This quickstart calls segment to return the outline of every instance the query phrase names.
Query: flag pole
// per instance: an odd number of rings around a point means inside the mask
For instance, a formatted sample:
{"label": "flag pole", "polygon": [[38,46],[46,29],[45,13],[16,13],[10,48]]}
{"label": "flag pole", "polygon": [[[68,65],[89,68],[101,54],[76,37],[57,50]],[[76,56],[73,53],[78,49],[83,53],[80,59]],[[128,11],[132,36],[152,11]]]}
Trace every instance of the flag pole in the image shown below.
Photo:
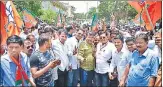
{"label": "flag pole", "polygon": [[152,23],[151,19],[149,15],[149,13],[147,9],[147,4],[145,2],[145,10],[147,14],[148,19],[150,22],[151,27],[152,25],[152,29],[154,29],[154,27]]}

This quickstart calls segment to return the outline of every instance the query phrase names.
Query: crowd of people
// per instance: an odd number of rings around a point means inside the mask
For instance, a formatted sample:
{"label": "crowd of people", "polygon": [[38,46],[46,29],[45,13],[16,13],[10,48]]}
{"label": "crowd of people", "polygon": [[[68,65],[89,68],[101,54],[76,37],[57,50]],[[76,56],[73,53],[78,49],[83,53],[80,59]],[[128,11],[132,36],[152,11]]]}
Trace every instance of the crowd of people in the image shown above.
{"label": "crowd of people", "polygon": [[162,33],[161,28],[152,34],[147,32],[144,28],[129,28],[119,29],[114,26],[106,27],[106,30],[100,29],[96,32],[92,31],[88,26],[80,27],[75,27],[71,26],[63,27],[57,27],[51,26],[45,23],[43,23],[31,28],[24,27],[22,32],[18,35],[9,36],[6,42],[6,46],[1,46],[1,54],[0,77],[0,86],[35,86],[39,87],[44,86],[52,86],[59,87],[66,86],[70,87],[75,86],[89,86],[87,87],[96,86],[100,87],[103,86],[161,86],[161,80],[162,76],[161,72],[162,64],[161,60],[162,44]]}

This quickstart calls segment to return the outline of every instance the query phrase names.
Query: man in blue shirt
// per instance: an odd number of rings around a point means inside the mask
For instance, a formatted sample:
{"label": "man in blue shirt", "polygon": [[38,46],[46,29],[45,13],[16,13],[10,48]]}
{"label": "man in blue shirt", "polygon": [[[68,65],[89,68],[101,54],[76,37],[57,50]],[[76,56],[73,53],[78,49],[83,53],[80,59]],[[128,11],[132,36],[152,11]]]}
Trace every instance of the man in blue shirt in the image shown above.
{"label": "man in blue shirt", "polygon": [[[140,33],[140,34],[136,36],[136,42],[137,50],[134,51],[130,62],[126,67],[126,69],[122,78],[119,85],[122,86],[124,86],[124,84],[126,81],[127,78],[127,86],[154,86],[154,84],[157,74],[158,66],[159,66],[159,62],[158,58],[155,54],[155,52],[149,49],[148,46],[148,36],[146,34],[142,33]],[[153,83],[153,84],[149,84],[149,83]]]}
{"label": "man in blue shirt", "polygon": [[68,26],[67,28],[66,26],[66,29],[68,33],[67,32],[67,37],[70,38],[74,35],[72,35],[74,32],[74,30],[72,26]]}
{"label": "man in blue shirt", "polygon": [[[29,68],[26,54],[22,53],[21,51],[23,46],[23,42],[21,38],[19,36],[15,35],[8,37],[7,42],[7,50],[8,50],[7,54],[6,54],[1,57],[0,74],[0,86],[30,86],[27,81],[24,80],[29,80],[32,86],[35,86],[34,82],[32,81],[34,80],[29,79],[30,77],[30,66]],[[20,75],[21,79],[15,77],[19,77],[20,76],[16,73],[20,72],[18,71],[22,66],[21,71],[25,71],[23,72],[26,74],[24,74],[21,72],[22,76],[21,77]],[[22,81],[22,83],[18,85],[16,84],[18,80],[18,79]],[[18,63],[19,63],[19,65],[17,64]],[[26,77],[27,75],[27,79]],[[17,63],[16,62],[17,61]]]}

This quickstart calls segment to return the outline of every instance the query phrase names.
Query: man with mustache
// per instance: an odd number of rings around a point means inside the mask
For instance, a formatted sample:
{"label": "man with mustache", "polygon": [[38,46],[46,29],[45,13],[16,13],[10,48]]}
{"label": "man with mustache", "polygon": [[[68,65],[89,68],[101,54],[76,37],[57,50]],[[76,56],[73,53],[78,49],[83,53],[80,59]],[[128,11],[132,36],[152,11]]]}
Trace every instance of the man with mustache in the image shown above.
{"label": "man with mustache", "polygon": [[[142,33],[141,33],[136,36],[136,42],[137,50],[133,52],[132,58],[131,59],[129,63],[126,67],[125,71],[120,81],[119,87],[120,86],[124,86],[124,85],[126,81],[127,78],[127,85],[125,86],[154,86],[154,84],[157,74],[159,63],[158,57],[157,56],[154,51],[150,50],[148,47],[148,36],[146,34]],[[153,84],[148,84],[151,83]]]}
{"label": "man with mustache", "polygon": [[30,57],[33,51],[33,46],[30,40],[26,39],[25,41],[24,39],[24,44],[23,51],[26,55],[27,53],[27,55],[30,59]]}
{"label": "man with mustache", "polygon": [[[162,63],[161,58],[162,60],[161,56],[162,50],[162,35],[161,28],[155,35],[155,42],[156,44],[153,50],[158,53],[159,61],[159,68],[157,72],[158,72],[157,77],[155,83],[154,87],[155,86],[160,86],[161,87],[162,85],[162,81],[161,83],[162,77]],[[152,84],[154,83],[150,83],[148,84]]]}
{"label": "man with mustache", "polygon": [[[25,40],[24,40],[23,44],[24,42],[24,44],[22,52],[26,54],[27,55],[28,67],[30,67],[30,59],[29,59],[33,51],[33,46],[31,42],[29,42],[31,41],[27,39]],[[36,85],[35,84],[35,82],[34,84],[33,79],[31,73],[32,72],[28,72],[30,73],[30,79],[31,79],[33,83],[32,84]]]}

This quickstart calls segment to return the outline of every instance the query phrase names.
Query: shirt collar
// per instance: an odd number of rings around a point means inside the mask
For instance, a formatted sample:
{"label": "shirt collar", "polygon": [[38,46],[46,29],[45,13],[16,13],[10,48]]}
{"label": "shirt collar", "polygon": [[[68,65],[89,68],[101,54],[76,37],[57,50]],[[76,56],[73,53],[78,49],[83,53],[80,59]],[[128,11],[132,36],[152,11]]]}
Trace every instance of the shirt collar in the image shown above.
{"label": "shirt collar", "polygon": [[142,58],[142,56],[146,58],[148,54],[150,49],[148,47],[147,50],[141,55],[139,55],[141,53],[137,50],[135,50],[134,53],[136,52],[140,58],[141,56]]}
{"label": "shirt collar", "polygon": [[148,55],[149,49],[148,47],[147,49],[142,55],[146,57]]}
{"label": "shirt collar", "polygon": [[[9,61],[9,62],[13,62],[10,57],[9,54],[6,54],[6,57],[3,58]],[[22,56],[20,52],[20,56],[19,54],[20,58],[21,61]]]}
{"label": "shirt collar", "polygon": [[120,52],[117,51],[117,48],[115,52],[118,53],[122,52],[122,53],[126,52],[126,50],[124,46],[124,44]]}
{"label": "shirt collar", "polygon": [[66,40],[64,44],[61,43],[58,37],[57,41],[60,45],[64,45],[66,42]]}

